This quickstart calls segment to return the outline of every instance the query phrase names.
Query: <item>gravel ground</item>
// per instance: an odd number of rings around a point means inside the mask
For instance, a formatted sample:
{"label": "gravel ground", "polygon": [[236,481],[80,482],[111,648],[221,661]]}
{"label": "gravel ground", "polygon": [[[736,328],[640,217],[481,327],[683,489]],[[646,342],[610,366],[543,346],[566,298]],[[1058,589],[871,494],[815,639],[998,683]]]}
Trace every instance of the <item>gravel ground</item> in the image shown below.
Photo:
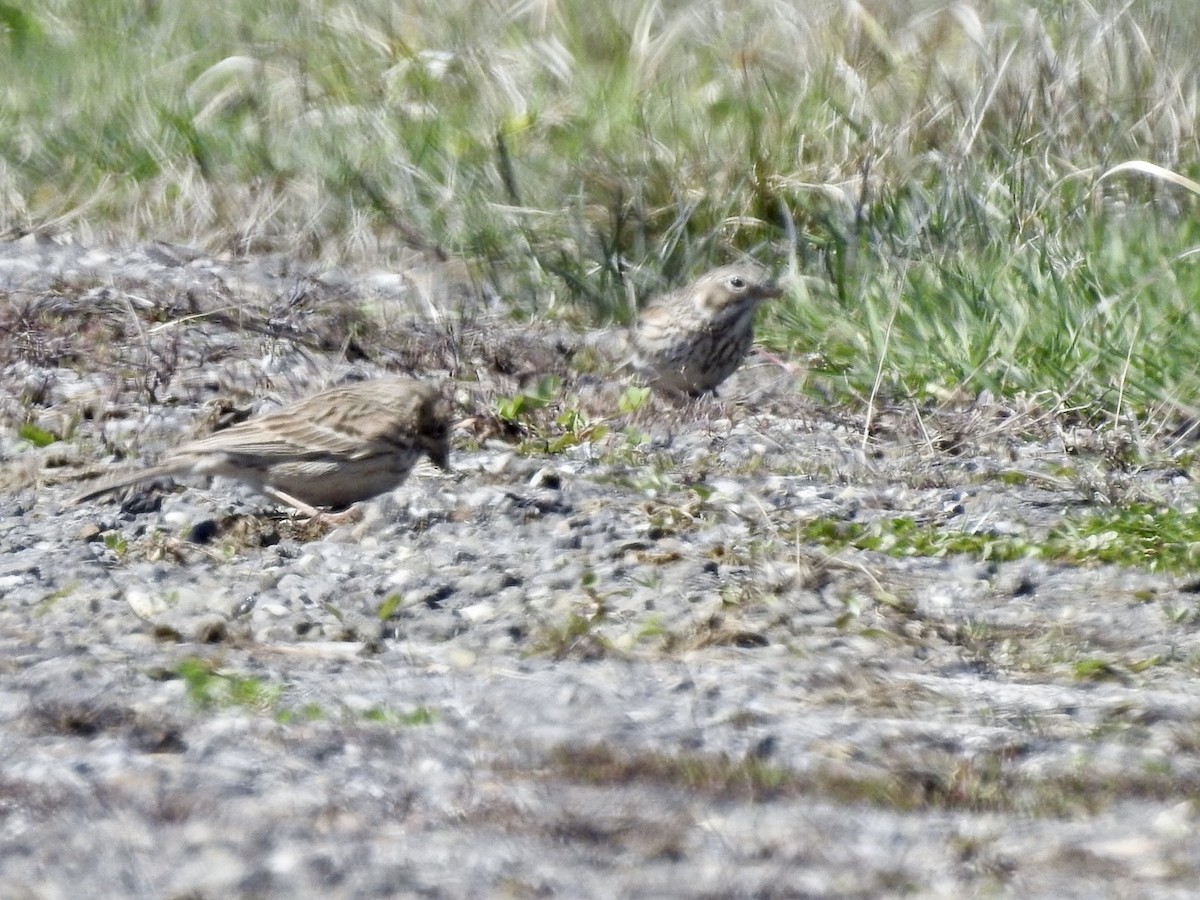
{"label": "gravel ground", "polygon": [[[1200,711],[1196,583],[1137,570],[957,556],[899,556],[814,543],[804,529],[815,521],[862,523],[904,517],[935,530],[1043,537],[1058,523],[1101,507],[1106,491],[1194,508],[1196,493],[1185,472],[1168,467],[1112,476],[1112,445],[1036,408],[949,399],[938,409],[878,409],[864,448],[865,413],[816,403],[780,362],[753,356],[717,398],[681,404],[659,396],[631,414],[616,411],[627,381],[592,371],[593,342],[564,330],[516,325],[460,271],[414,265],[403,272],[310,272],[285,260],[220,261],[164,244],[106,252],[30,237],[0,245],[0,461],[0,883],[4,897],[568,896],[572,897],[1193,896],[1199,871]],[[146,460],[183,439],[346,379],[401,372],[449,382],[462,408],[451,475],[424,465],[395,493],[362,505],[352,523],[305,522],[231,482],[160,484],[113,501],[68,505],[85,479]],[[496,418],[497,400],[531,392],[546,373],[563,379],[551,404],[511,423]],[[16,433],[27,422],[60,439],[38,448]]]}

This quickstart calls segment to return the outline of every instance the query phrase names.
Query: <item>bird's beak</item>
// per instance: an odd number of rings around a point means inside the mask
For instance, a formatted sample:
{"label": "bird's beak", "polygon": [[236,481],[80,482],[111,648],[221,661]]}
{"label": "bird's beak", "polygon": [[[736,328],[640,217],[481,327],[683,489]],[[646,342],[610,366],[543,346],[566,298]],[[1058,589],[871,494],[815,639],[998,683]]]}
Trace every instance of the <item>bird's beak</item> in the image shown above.
{"label": "bird's beak", "polygon": [[429,449],[428,453],[431,460],[436,466],[446,472],[452,472],[449,461],[449,452],[450,448],[449,441],[447,440]]}

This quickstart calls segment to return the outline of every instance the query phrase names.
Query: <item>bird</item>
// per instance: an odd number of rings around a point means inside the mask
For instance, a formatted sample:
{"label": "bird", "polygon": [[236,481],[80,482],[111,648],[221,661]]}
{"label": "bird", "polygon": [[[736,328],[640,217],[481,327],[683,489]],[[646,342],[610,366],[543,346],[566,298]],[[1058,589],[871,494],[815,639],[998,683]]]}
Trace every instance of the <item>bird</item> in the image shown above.
{"label": "bird", "polygon": [[687,286],[652,301],[642,312],[630,336],[636,367],[642,370],[653,384],[694,396],[712,392],[738,368],[753,344],[753,318],[761,301],[782,296],[782,292],[770,279],[765,269],[753,262],[719,267],[703,275]]}
{"label": "bird", "polygon": [[200,439],[179,445],[155,466],[98,482],[71,500],[78,504],[126,487],[168,476],[226,476],[246,483],[273,499],[314,517],[320,507],[339,509],[389,491],[401,484],[424,454],[442,470],[449,471],[450,404],[438,386],[406,378],[388,378],[353,383],[329,389]]}

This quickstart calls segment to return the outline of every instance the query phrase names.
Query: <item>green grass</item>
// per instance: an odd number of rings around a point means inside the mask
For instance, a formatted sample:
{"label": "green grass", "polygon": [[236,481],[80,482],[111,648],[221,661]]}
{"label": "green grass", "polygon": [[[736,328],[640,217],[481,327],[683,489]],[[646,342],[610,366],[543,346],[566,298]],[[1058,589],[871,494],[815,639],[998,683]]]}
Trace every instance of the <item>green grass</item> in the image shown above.
{"label": "green grass", "polygon": [[798,538],[836,548],[849,546],[899,557],[941,557],[958,553],[998,562],[1028,557],[1039,557],[1075,565],[1110,564],[1184,574],[1194,571],[1200,558],[1200,513],[1145,503],[1133,503],[1075,517],[1066,517],[1043,536],[1032,534],[1003,534],[942,526],[924,525],[904,516],[867,523],[850,522],[822,517],[800,527]]}
{"label": "green grass", "polygon": [[217,5],[56,0],[31,6],[0,5],[0,65],[14,74],[0,88],[0,229],[68,231],[90,244],[169,238],[239,253],[276,250],[326,262],[398,262],[407,253],[463,258],[475,277],[494,282],[525,316],[558,315],[591,324],[628,317],[627,280],[641,295],[742,252],[783,270],[788,296],[765,314],[761,336],[776,352],[803,358],[806,389],[856,404],[936,397],[942,388],[1043,396],[1052,408],[1078,407],[1086,417],[1161,421],[1196,406],[1200,283],[1200,220],[1186,191],[1135,173],[1098,177],[1123,160],[1145,159],[1197,177],[1194,72],[1200,10],[1192,1],[1098,0],[1091,4],[998,0],[949,8],[931,0],[875,5],[877,18],[839,2],[567,3],[259,0]]}

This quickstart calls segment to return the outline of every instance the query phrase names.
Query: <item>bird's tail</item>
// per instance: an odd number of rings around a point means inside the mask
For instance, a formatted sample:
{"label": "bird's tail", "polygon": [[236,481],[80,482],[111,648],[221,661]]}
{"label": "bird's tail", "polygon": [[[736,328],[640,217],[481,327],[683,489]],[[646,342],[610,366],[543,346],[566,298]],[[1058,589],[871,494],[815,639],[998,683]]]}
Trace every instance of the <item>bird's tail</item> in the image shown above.
{"label": "bird's tail", "polygon": [[70,499],[70,504],[79,504],[123,489],[137,484],[176,474],[177,468],[170,466],[158,466],[95,481],[86,490]]}

